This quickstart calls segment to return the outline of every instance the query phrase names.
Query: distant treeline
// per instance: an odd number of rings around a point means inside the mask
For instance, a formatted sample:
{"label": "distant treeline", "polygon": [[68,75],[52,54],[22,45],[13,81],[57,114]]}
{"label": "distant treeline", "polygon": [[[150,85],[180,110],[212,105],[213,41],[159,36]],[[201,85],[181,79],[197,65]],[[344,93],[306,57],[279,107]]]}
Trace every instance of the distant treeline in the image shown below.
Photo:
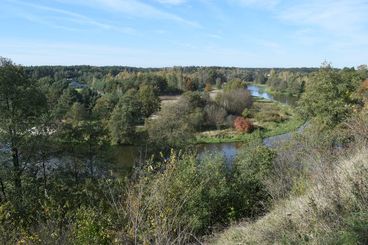
{"label": "distant treeline", "polygon": [[25,68],[26,75],[35,79],[47,78],[55,81],[59,81],[67,79],[80,82],[86,84],[95,89],[103,91],[106,87],[112,81],[119,83],[140,83],[141,77],[150,77],[150,80],[161,80],[168,85],[166,90],[161,92],[167,94],[176,94],[182,92],[189,91],[204,90],[207,85],[214,85],[220,89],[227,81],[238,79],[245,82],[253,82],[261,84],[268,84],[273,92],[285,93],[299,95],[302,91],[308,75],[309,74],[318,70],[318,68],[250,68],[224,67],[200,67],[196,66],[182,67],[158,68],[142,68],[122,66],[105,66],[101,67],[91,66],[32,66]]}

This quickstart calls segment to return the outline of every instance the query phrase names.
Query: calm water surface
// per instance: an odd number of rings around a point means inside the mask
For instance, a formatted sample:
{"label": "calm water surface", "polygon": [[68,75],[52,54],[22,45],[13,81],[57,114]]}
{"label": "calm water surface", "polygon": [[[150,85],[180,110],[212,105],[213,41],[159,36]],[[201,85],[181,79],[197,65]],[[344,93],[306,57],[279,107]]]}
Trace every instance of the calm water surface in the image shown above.
{"label": "calm water surface", "polygon": [[278,101],[278,102],[292,106],[294,106],[298,100],[297,97],[288,95],[280,94],[276,95],[272,95],[266,92],[264,87],[255,85],[248,85],[247,88],[250,92],[252,96],[259,97],[268,100]]}

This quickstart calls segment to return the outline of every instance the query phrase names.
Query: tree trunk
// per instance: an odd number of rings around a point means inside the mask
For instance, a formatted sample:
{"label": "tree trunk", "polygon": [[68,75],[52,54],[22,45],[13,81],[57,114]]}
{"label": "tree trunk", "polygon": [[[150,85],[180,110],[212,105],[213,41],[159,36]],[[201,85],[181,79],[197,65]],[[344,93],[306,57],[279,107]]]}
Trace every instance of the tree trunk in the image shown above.
{"label": "tree trunk", "polygon": [[44,190],[45,198],[47,195],[47,180],[46,165],[46,157],[45,153],[42,153],[42,164],[43,172]]}
{"label": "tree trunk", "polygon": [[12,153],[13,167],[14,177],[13,175],[15,188],[17,194],[20,194],[21,192],[22,183],[21,182],[21,167],[19,161],[19,155],[18,148],[16,147],[12,147]]}
{"label": "tree trunk", "polygon": [[1,191],[3,195],[4,198],[1,198],[0,197],[0,202],[4,200],[2,199],[4,199],[5,202],[6,200],[6,196],[5,187],[3,182],[1,178],[0,179]]}

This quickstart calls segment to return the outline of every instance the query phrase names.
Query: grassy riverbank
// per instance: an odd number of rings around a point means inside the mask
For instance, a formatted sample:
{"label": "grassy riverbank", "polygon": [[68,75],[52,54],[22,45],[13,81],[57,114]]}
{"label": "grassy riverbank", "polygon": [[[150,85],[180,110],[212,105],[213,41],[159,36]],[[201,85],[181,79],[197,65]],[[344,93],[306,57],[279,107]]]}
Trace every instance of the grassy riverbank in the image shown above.
{"label": "grassy riverbank", "polygon": [[257,129],[251,133],[241,133],[231,128],[227,129],[201,132],[196,135],[196,143],[220,143],[241,142],[245,142],[255,137],[255,134],[259,134],[263,138],[270,137],[286,133],[295,131],[303,124],[303,120],[298,117],[295,112],[294,109],[287,105],[276,102],[261,100],[256,100],[249,112],[248,116]]}

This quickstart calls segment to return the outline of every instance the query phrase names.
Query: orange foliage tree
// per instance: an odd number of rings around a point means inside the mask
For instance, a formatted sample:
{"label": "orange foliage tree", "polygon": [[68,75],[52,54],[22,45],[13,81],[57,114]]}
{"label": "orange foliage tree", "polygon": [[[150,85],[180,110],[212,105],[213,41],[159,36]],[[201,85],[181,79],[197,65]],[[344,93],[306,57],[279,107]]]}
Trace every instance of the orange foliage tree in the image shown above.
{"label": "orange foliage tree", "polygon": [[248,119],[246,119],[242,117],[237,117],[234,121],[234,127],[237,131],[242,132],[248,133],[252,131],[253,130],[253,126],[252,122]]}

